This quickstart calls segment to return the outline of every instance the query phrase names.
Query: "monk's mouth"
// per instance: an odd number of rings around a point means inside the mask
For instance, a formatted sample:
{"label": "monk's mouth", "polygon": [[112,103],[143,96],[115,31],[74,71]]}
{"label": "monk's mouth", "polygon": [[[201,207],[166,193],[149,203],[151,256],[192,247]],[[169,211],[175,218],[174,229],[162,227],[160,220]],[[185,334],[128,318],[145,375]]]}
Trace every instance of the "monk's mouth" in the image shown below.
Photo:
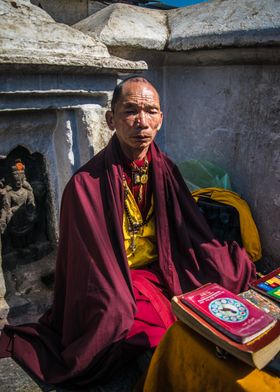
{"label": "monk's mouth", "polygon": [[147,136],[135,136],[134,139],[141,141],[147,140],[150,138]]}

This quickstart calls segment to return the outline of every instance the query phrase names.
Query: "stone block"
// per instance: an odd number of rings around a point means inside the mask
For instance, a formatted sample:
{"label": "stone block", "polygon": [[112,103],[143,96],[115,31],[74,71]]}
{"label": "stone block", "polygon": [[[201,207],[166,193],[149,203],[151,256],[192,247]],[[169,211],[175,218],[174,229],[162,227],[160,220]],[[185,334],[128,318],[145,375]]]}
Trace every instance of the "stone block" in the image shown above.
{"label": "stone block", "polygon": [[116,47],[137,48],[143,48],[155,50],[164,50],[168,36],[168,31],[166,21],[166,11],[148,9],[124,4],[113,4],[79,22],[73,26],[83,32],[93,37],[97,37],[109,47]]}
{"label": "stone block", "polygon": [[168,21],[170,34],[168,45],[168,50],[185,51],[196,49],[208,48],[262,46],[268,46],[279,45],[280,39],[280,4],[278,0],[216,0],[209,2],[205,2],[192,6],[168,11]]}

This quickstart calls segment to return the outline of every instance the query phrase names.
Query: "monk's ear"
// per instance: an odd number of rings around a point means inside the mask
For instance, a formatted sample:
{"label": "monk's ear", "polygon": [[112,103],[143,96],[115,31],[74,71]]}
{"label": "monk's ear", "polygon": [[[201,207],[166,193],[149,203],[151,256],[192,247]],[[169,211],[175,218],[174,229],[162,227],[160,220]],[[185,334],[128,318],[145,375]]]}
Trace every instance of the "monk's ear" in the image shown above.
{"label": "monk's ear", "polygon": [[114,131],[115,129],[114,119],[114,115],[112,111],[110,110],[108,110],[105,115],[106,121],[108,126],[110,130]]}
{"label": "monk's ear", "polygon": [[162,125],[163,121],[163,114],[164,113],[160,112],[160,119],[159,124],[157,128],[157,131],[159,131]]}

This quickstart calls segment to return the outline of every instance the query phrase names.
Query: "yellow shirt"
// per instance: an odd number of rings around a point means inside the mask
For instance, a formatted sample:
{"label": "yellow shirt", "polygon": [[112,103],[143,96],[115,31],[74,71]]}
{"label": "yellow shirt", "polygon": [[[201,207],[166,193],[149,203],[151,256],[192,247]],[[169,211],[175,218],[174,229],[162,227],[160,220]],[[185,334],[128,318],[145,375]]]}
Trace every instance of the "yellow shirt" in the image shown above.
{"label": "yellow shirt", "polygon": [[[154,205],[153,194],[151,200],[151,205],[147,217],[148,222],[134,234],[128,231],[129,225],[129,221],[126,213],[124,210],[123,225],[124,243],[128,261],[129,267],[133,269],[142,267],[158,259],[156,240],[156,233],[154,214],[149,221],[149,217],[153,214],[154,209]],[[143,220],[142,215],[136,202],[129,188],[128,187],[127,202],[127,206],[133,221],[133,222],[142,224]],[[133,241],[135,245],[135,250],[132,249]]]}

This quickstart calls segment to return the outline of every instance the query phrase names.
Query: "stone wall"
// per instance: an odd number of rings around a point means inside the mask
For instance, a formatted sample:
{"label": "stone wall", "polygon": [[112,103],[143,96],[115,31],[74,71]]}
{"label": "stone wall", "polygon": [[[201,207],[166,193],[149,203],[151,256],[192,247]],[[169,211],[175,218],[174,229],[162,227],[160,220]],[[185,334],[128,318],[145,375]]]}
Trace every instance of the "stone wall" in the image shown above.
{"label": "stone wall", "polygon": [[196,159],[209,160],[226,170],[229,174],[232,181],[233,189],[248,201],[260,232],[265,254],[273,255],[276,261],[279,255],[280,245],[280,234],[277,222],[279,213],[280,169],[280,139],[279,135],[280,77],[278,65],[250,65],[239,65],[196,67],[170,67],[166,70],[165,89],[165,99],[167,103],[165,111],[166,120],[165,125],[165,149],[178,162],[188,159]]}
{"label": "stone wall", "polygon": [[104,4],[98,1],[90,0],[35,0],[31,0],[32,4],[39,6],[43,9],[59,23],[64,23],[70,25],[74,24],[81,20],[98,11],[104,7]]}

